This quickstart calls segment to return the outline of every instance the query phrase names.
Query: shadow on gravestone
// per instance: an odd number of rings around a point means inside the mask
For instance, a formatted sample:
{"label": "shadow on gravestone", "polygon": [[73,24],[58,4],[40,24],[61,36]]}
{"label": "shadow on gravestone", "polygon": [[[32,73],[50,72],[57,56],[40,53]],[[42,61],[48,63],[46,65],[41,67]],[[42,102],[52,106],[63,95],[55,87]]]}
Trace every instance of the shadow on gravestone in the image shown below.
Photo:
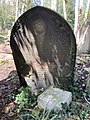
{"label": "shadow on gravestone", "polygon": [[75,64],[76,54],[76,43],[75,38],[73,32],[67,22],[60,15],[53,11],[49,9],[43,7],[37,6],[25,12],[15,23],[11,33],[10,43],[13,54],[14,59],[17,70],[21,84],[21,85],[25,86],[27,84],[33,89],[39,88],[42,87],[47,88],[51,85],[60,86],[64,85],[65,86],[71,85],[73,80],[72,79],[73,72]]}

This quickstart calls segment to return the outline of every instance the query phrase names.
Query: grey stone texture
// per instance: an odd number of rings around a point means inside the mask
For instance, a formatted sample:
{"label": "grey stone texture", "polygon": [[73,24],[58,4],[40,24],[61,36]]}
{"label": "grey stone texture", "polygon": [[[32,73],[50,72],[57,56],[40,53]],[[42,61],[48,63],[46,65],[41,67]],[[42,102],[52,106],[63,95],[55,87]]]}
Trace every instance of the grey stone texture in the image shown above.
{"label": "grey stone texture", "polygon": [[62,109],[62,104],[61,103],[65,104],[66,102],[68,106],[71,102],[72,100],[72,93],[70,92],[61,90],[61,89],[49,87],[48,89],[44,91],[40,96],[39,94],[37,101],[38,101],[38,105],[43,108],[46,109],[52,110],[53,109]]}

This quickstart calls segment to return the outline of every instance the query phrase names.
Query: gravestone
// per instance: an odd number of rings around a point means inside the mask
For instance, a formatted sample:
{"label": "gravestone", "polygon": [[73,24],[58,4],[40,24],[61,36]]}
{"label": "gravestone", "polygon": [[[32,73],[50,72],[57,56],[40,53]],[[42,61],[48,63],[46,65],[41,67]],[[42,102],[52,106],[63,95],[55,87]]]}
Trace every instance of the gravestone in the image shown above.
{"label": "gravestone", "polygon": [[77,49],[79,54],[86,53],[90,53],[90,21],[87,21],[87,24],[85,24],[84,29],[81,30],[80,36],[81,36],[79,41],[77,45]]}
{"label": "gravestone", "polygon": [[40,88],[42,87],[47,88],[51,85],[60,86],[64,85],[67,86],[72,84],[72,77],[75,64],[76,52],[76,43],[75,38],[73,32],[67,22],[60,15],[53,11],[49,9],[43,7],[37,6],[27,11],[22,15],[18,19],[15,23],[12,30],[10,39],[10,43],[15,63],[19,77],[22,86],[28,84],[33,89]]}

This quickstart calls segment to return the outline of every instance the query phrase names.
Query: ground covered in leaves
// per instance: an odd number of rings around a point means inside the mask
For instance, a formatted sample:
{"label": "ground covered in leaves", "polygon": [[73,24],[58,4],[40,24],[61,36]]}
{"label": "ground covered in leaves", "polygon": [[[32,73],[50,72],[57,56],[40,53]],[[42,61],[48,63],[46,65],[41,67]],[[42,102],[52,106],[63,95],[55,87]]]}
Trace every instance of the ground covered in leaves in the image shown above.
{"label": "ground covered in leaves", "polygon": [[[75,78],[74,85],[70,88],[72,92],[73,96],[73,100],[70,106],[68,107],[67,105],[63,105],[63,110],[61,111],[53,111],[55,110],[49,111],[43,110],[37,106],[37,102],[36,100],[37,96],[33,96],[31,92],[30,88],[20,88],[20,85],[18,76],[16,71],[15,68],[9,45],[2,44],[1,46],[0,44],[0,120],[90,120],[90,105],[87,103],[86,98],[89,102],[90,100],[90,93],[89,95],[87,88],[86,90],[87,80],[89,73],[87,69],[89,69],[90,67],[90,54],[87,54],[77,55],[75,73]],[[41,90],[43,89],[39,90],[39,94],[44,90]]]}

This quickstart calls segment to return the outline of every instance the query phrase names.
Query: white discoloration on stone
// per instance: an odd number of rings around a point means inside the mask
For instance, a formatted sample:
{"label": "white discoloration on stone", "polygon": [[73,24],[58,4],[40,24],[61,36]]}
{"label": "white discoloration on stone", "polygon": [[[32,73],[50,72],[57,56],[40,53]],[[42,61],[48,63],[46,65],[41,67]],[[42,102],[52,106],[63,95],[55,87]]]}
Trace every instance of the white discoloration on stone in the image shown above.
{"label": "white discoloration on stone", "polygon": [[[43,63],[43,66],[42,63],[40,60],[39,54],[36,46],[34,37],[31,33],[30,31],[29,34],[29,35],[27,34],[28,37],[30,34],[31,40],[30,42],[32,42],[32,47],[29,43],[28,45],[28,41],[26,41],[26,44],[22,43],[24,44],[24,48],[20,43],[21,42],[16,39],[16,42],[19,47],[20,51],[22,54],[26,62],[26,64],[31,65],[32,67],[30,70],[29,72],[28,70],[28,75],[22,76],[24,77],[27,84],[29,86],[33,89],[32,90],[39,88],[37,87],[42,87],[46,88],[50,86],[50,85],[54,85],[53,80],[52,74],[50,73],[47,63]],[[33,72],[34,69],[37,74],[37,77],[39,78],[36,78],[35,74]],[[24,25],[25,31],[27,31],[26,27]],[[29,47],[29,49],[27,49],[27,44]],[[22,37],[23,39],[23,36],[21,33]],[[21,41],[23,42],[25,41]],[[33,68],[33,71],[32,69]]]}
{"label": "white discoloration on stone", "polygon": [[58,109],[62,109],[62,105],[61,103],[63,103],[63,104],[66,103],[67,103],[68,106],[71,102],[72,100],[72,93],[67,91],[63,91],[63,90],[57,88],[49,87],[48,89],[44,91],[41,95],[38,96],[38,100],[36,101],[38,101],[38,105],[45,109],[54,109],[54,108]]}

